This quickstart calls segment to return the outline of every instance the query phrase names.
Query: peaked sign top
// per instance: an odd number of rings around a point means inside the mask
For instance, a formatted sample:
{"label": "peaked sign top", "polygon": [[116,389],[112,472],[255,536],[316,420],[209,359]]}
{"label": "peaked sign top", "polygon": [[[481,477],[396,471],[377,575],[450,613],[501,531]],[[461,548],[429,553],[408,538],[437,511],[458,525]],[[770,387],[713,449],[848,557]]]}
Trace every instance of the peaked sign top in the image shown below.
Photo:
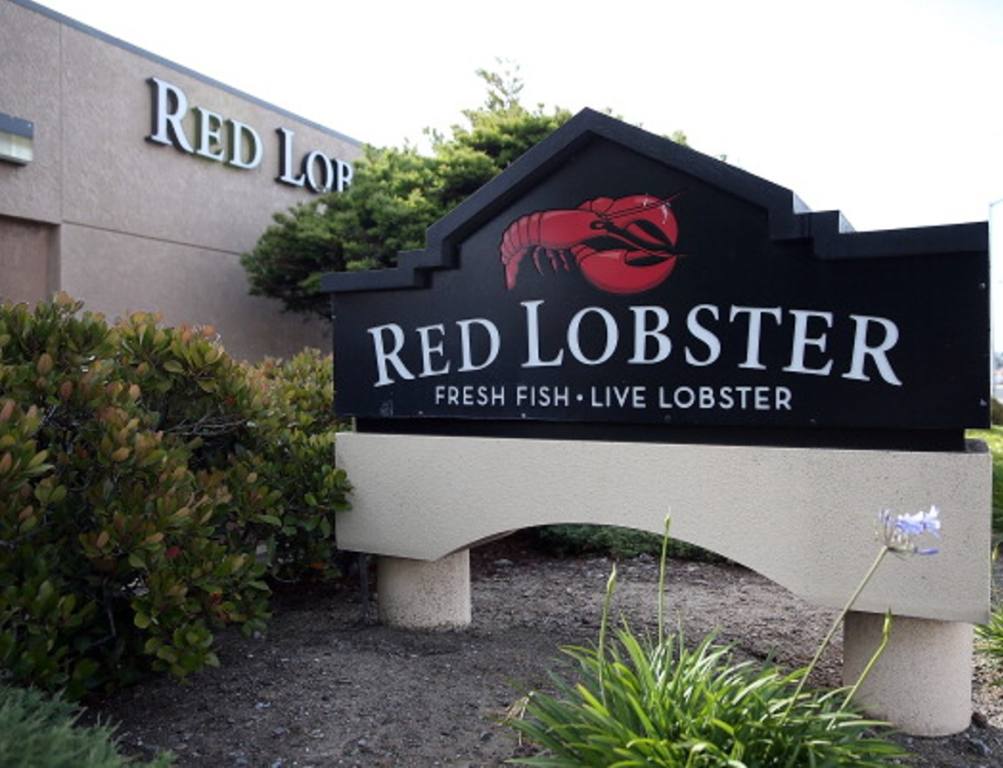
{"label": "peaked sign top", "polygon": [[428,229],[425,250],[401,253],[397,269],[324,275],[321,286],[334,297],[337,365],[336,411],[359,418],[360,429],[759,443],[961,448],[964,428],[988,423],[988,263],[986,223],[856,233],[838,212],[812,213],[791,191],[683,146],[586,109]]}

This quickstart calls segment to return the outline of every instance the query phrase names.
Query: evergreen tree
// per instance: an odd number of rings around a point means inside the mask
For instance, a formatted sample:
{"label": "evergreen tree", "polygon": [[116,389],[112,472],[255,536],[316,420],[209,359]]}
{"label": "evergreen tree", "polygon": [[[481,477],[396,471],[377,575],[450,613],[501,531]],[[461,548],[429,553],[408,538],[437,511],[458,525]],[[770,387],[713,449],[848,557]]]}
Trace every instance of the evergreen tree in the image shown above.
{"label": "evergreen tree", "polygon": [[570,118],[570,113],[563,109],[526,108],[518,99],[523,85],[516,69],[505,69],[501,73],[481,70],[477,73],[487,86],[487,98],[480,107],[462,112],[468,125],[453,125],[449,137],[430,131],[432,154],[424,155],[408,144],[401,148],[365,147],[364,154],[355,164],[353,182],[343,193],[329,193],[277,215],[252,250],[240,258],[249,276],[252,294],[281,299],[286,310],[328,317],[328,299],[318,291],[320,275],[329,271],[371,269],[394,265],[398,251],[424,247],[427,228]]}

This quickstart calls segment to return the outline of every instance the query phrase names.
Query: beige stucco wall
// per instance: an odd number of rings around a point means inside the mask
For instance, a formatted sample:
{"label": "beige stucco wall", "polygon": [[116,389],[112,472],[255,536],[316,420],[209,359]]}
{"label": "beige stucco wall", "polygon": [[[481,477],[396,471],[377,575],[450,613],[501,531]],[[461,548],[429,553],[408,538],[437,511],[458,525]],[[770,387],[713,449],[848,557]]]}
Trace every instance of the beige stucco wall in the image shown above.
{"label": "beige stucco wall", "polygon": [[0,215],[57,223],[61,220],[62,136],[60,57],[60,24],[4,0],[0,5],[0,111],[35,123],[34,160],[26,167],[0,162]]}
{"label": "beige stucco wall", "polygon": [[[250,250],[275,213],[310,197],[308,193],[274,181],[279,169],[277,127],[289,127],[296,132],[297,162],[301,153],[315,148],[338,158],[356,157],[359,148],[195,79],[98,40],[79,30],[63,27],[63,106],[66,123],[75,127],[65,135],[64,221],[232,252]],[[167,81],[183,90],[191,106],[198,105],[255,127],[264,145],[263,163],[253,170],[242,170],[179,151],[173,147],[144,141],[150,133],[151,91],[146,81],[151,75]],[[191,114],[185,121],[188,138],[195,142],[195,120]]]}
{"label": "beige stucco wall", "polygon": [[[290,339],[294,339],[297,348],[308,345],[327,351],[331,345],[326,324],[317,322],[304,323],[302,316],[276,313],[273,301],[248,295],[246,275],[235,254],[65,224],[62,228],[62,284],[74,286],[73,295],[86,297],[87,307],[113,317],[128,311],[145,310],[161,312],[166,324],[211,324],[218,330],[227,351],[238,358],[254,360],[266,355],[280,356],[290,352]],[[115,283],[106,279],[108,274],[117,275]]]}
{"label": "beige stucco wall", "polygon": [[[280,302],[250,297],[238,254],[252,248],[275,214],[313,196],[308,191],[278,183],[279,151],[277,127],[295,131],[295,165],[311,149],[350,162],[362,152],[358,145],[154,59],[6,0],[0,3],[0,112],[35,122],[34,161],[22,167],[0,162],[0,215],[61,224],[57,246],[62,266],[55,285],[110,316],[137,309],[160,310],[169,323],[214,323],[231,352],[240,357],[290,353],[306,344],[326,346],[324,323],[282,315]],[[181,88],[190,103],[252,126],[261,138],[264,156],[257,169],[241,170],[145,140],[151,131],[151,76]],[[190,141],[196,143],[194,117],[190,113],[185,123]]]}
{"label": "beige stucco wall", "polygon": [[481,438],[342,433],[337,438],[337,462],[355,486],[352,509],[337,516],[338,540],[342,548],[416,560],[434,560],[501,532],[550,523],[616,524],[659,533],[670,509],[673,535],[742,563],[815,603],[841,608],[876,555],[875,519],[882,507],[910,513],[935,503],[943,510],[942,553],[932,557],[889,557],[855,606],[857,610],[980,624],[988,619],[989,583],[991,460],[988,452],[938,453]]}

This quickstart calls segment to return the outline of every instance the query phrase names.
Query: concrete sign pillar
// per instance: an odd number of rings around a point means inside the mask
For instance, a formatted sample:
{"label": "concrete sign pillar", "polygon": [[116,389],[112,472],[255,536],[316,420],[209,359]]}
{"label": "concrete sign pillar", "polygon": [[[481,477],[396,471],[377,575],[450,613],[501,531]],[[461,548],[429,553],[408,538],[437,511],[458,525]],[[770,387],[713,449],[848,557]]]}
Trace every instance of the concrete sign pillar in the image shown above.
{"label": "concrete sign pillar", "polygon": [[[855,704],[873,715],[897,725],[907,733],[920,736],[942,736],[961,732],[969,726],[972,714],[973,628],[971,624],[895,616],[893,621],[888,645],[856,694]],[[884,617],[878,614],[851,612],[844,623],[843,674],[844,684],[849,686],[855,683],[881,640]]]}
{"label": "concrete sign pillar", "polygon": [[894,619],[890,645],[858,695],[860,705],[909,733],[929,735],[962,731],[971,715],[972,624],[988,620],[990,527],[987,519],[992,461],[980,442],[963,453],[805,449],[344,433],[337,440],[337,463],[353,479],[353,509],[338,515],[339,547],[379,554],[378,590],[380,618],[395,626],[421,629],[465,626],[470,620],[469,546],[511,530],[556,523],[610,524],[661,533],[665,513],[672,508],[673,537],[717,552],[764,575],[809,601],[840,609],[877,553],[875,518],[882,507],[905,511],[938,504],[945,529],[941,552],[933,557],[887,557],[845,624],[845,677],[852,683],[877,646],[884,612],[891,609]]}
{"label": "concrete sign pillar", "polygon": [[468,626],[471,620],[471,603],[469,549],[463,549],[433,561],[381,556],[377,562],[378,613],[381,622],[391,626],[414,629],[453,629]]}

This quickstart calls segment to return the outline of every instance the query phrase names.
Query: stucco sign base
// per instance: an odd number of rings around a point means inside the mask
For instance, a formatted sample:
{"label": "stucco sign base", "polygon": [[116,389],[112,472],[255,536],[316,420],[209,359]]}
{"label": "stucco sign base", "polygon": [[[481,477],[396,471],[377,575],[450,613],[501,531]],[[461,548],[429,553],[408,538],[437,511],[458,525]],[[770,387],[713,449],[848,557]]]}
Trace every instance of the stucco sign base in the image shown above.
{"label": "stucco sign base", "polygon": [[[552,523],[613,524],[661,533],[665,515],[671,511],[673,537],[721,554],[764,575],[811,602],[840,609],[877,553],[874,522],[880,509],[910,512],[938,504],[943,522],[941,553],[934,557],[889,557],[854,606],[861,614],[845,626],[847,677],[870,656],[875,622],[889,609],[899,623],[875,677],[860,693],[862,705],[908,732],[927,735],[963,730],[970,716],[971,623],[985,623],[989,612],[991,459],[980,443],[965,453],[841,450],[343,433],[337,437],[337,461],[356,486],[352,510],[338,515],[339,547],[381,555],[379,592],[383,619],[404,627],[457,626],[469,621],[469,565],[464,551],[473,544],[508,531]],[[944,668],[935,685],[904,687],[895,680],[918,661],[919,669]]]}

